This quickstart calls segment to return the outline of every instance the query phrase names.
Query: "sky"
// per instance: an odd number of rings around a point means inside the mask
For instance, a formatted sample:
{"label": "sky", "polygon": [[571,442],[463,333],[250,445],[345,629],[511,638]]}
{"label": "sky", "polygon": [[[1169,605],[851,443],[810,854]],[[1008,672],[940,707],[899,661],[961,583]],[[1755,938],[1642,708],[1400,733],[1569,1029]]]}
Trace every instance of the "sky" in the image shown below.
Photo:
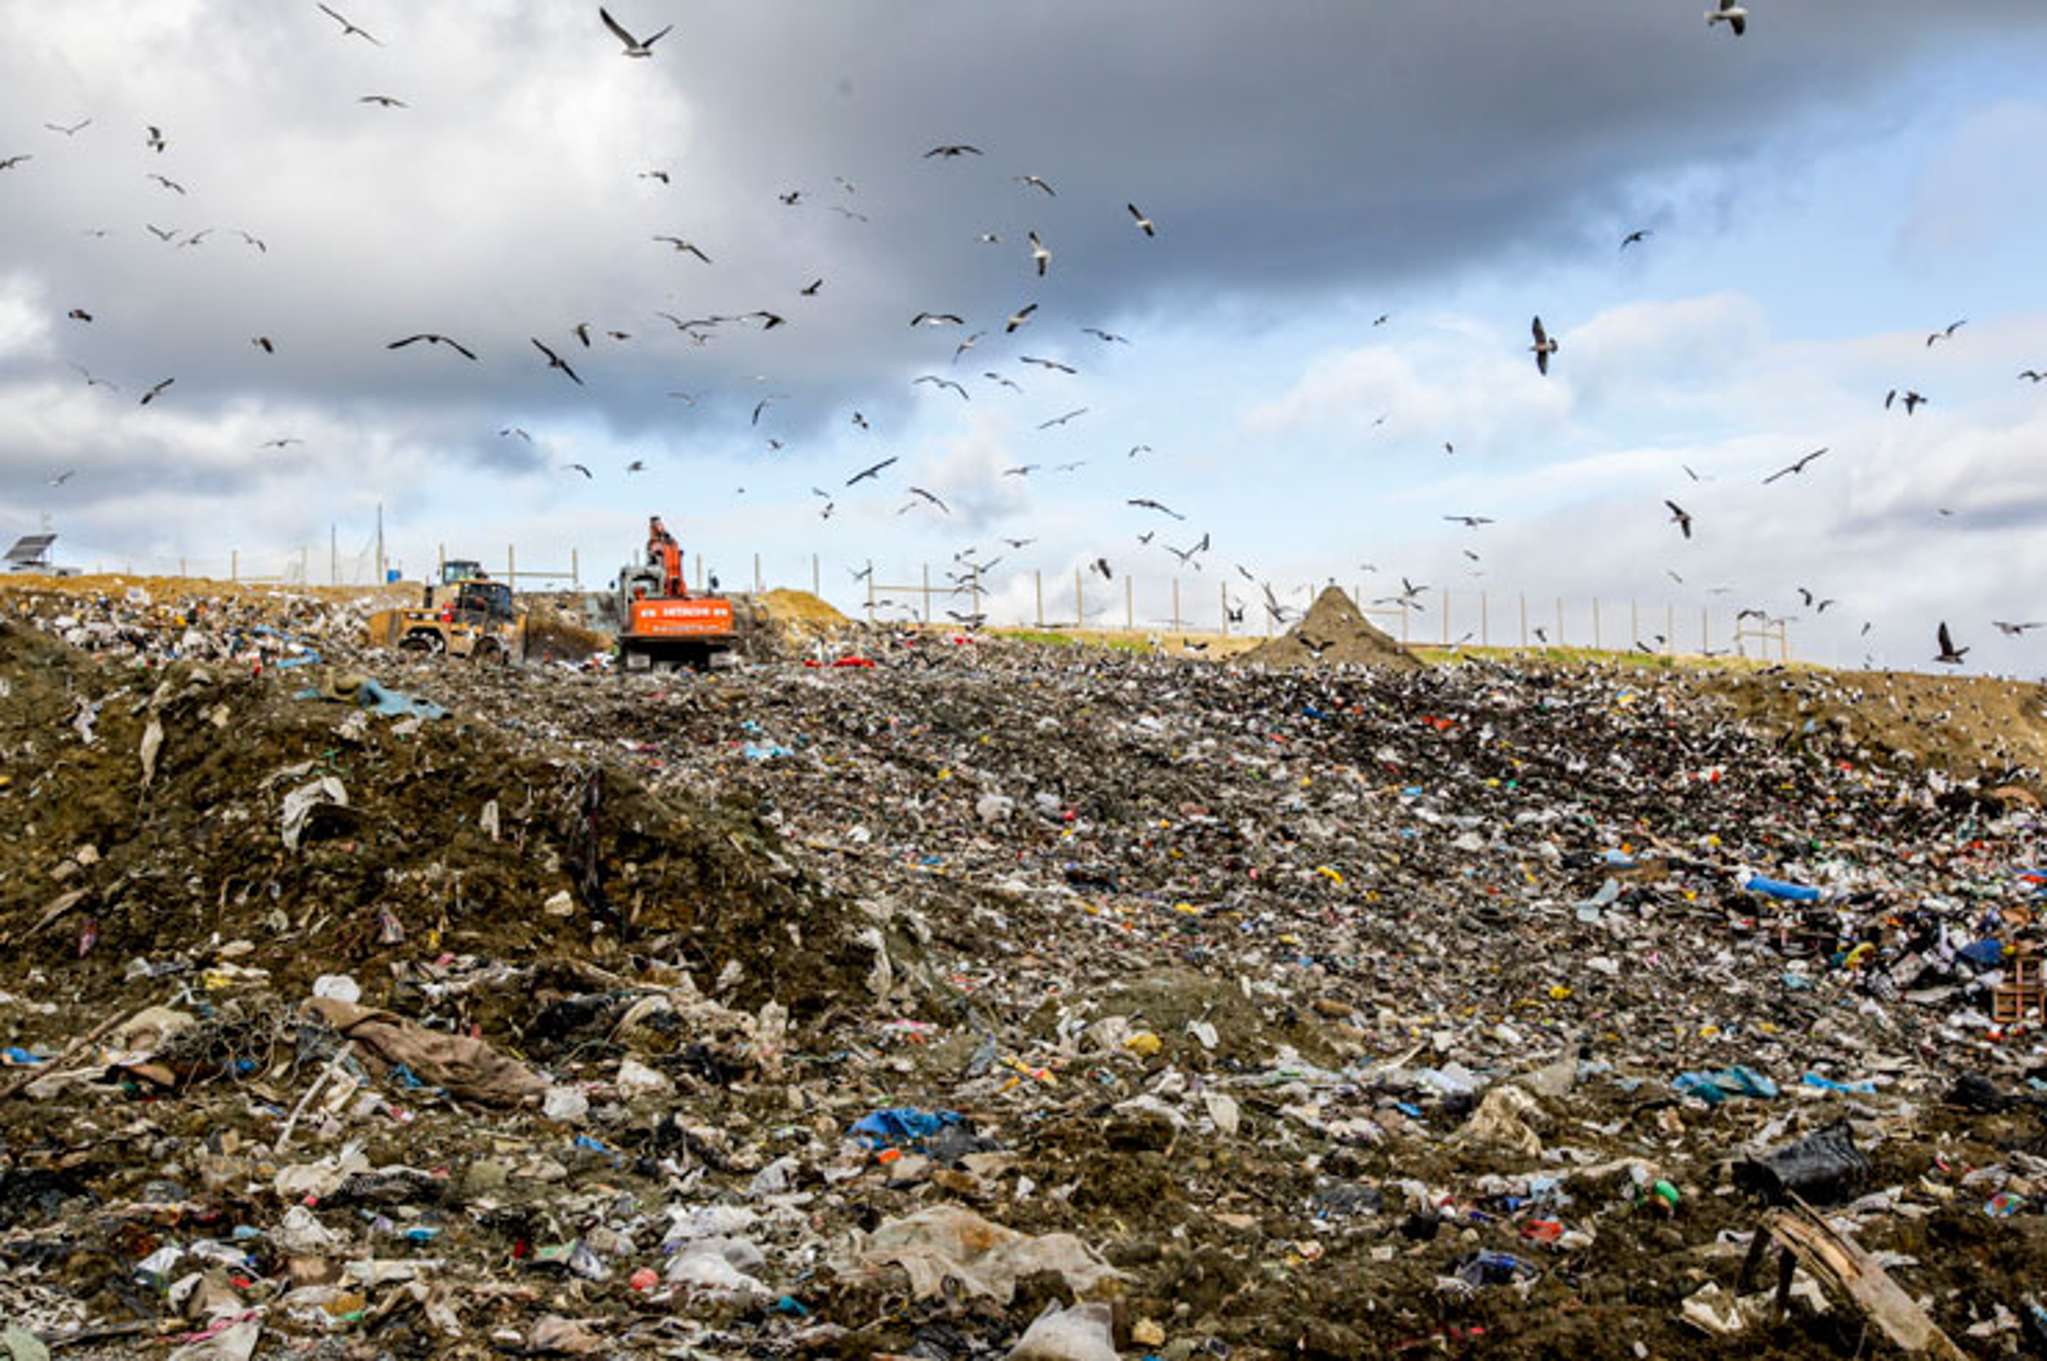
{"label": "sky", "polygon": [[[2007,638],[1991,622],[2047,619],[2047,387],[2016,376],[2047,367],[2045,10],[2034,0],[1755,0],[1746,36],[1706,25],[1701,0],[1364,0],[943,3],[618,0],[611,13],[638,35],[673,25],[646,60],[627,58],[591,5],[513,0],[335,4],[374,44],[309,3],[0,1],[0,162],[0,278],[0,537],[52,527],[69,566],[256,573],[367,580],[379,505],[391,561],[419,576],[440,552],[609,579],[658,513],[726,584],[810,585],[848,609],[866,599],[857,568],[896,588],[993,560],[983,608],[1005,619],[1073,619],[1076,571],[1091,623],[1165,622],[1177,576],[1184,616],[1212,626],[1226,599],[1262,627],[1264,583],[1289,606],[1330,580],[1377,599],[1420,584],[1412,636],[1465,633],[1517,642],[1520,612],[1576,644],[1640,631],[1723,648],[1737,608],[1786,618],[1794,654],[1826,663],[1926,667],[1945,619],[1976,669],[2039,675],[2047,631]],[[1561,345],[1545,377],[1528,349],[1535,314]],[[459,340],[477,360],[435,344],[387,345],[423,331]],[[1883,403],[1892,388],[1930,399],[1912,414]],[[911,326],[917,312],[957,314],[963,325]],[[1820,447],[1803,473],[1762,479]],[[1041,279],[1026,236],[1052,252]]]}

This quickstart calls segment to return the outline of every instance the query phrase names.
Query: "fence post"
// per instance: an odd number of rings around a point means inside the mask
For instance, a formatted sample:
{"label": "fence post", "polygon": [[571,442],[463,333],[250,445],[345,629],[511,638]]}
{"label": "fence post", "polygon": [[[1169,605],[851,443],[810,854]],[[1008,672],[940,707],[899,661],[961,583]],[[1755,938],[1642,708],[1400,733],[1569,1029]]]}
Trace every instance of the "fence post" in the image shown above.
{"label": "fence post", "polygon": [[231,550],[231,573],[230,578],[231,582],[238,582],[239,577],[238,566],[238,550]]}
{"label": "fence post", "polygon": [[1076,567],[1075,572],[1075,578],[1076,630],[1084,625],[1083,569]]}
{"label": "fence post", "polygon": [[1519,646],[1525,650],[1528,644],[1527,602],[1525,592],[1519,595]]}
{"label": "fence post", "polygon": [[1182,631],[1180,597],[1180,582],[1176,575],[1171,581],[1172,623],[1172,628],[1176,633]]}
{"label": "fence post", "polygon": [[1451,619],[1450,594],[1449,588],[1443,587],[1440,593],[1440,606],[1442,618],[1442,645],[1447,647],[1450,642]]}
{"label": "fence post", "polygon": [[928,563],[922,565],[922,583],[923,621],[927,626],[931,620],[931,595],[929,569]]}
{"label": "fence post", "polygon": [[1221,582],[1219,586],[1220,631],[1224,637],[1230,636],[1231,624],[1227,600],[1228,592],[1227,582]]}
{"label": "fence post", "polygon": [[[179,559],[179,571],[178,575],[182,578],[188,576],[187,567],[187,561],[185,557],[181,555]],[[302,564],[304,561],[304,553],[302,549]],[[310,584],[309,578],[304,584]]]}
{"label": "fence post", "polygon": [[1556,610],[1556,622],[1557,636],[1553,646],[1560,647],[1564,646],[1565,628],[1565,616],[1564,605],[1561,597],[1557,597],[1555,602]]}
{"label": "fence post", "polygon": [[1595,651],[1601,650],[1602,639],[1601,630],[1600,605],[1599,599],[1595,596],[1592,601],[1593,647]]}
{"label": "fence post", "polygon": [[507,544],[507,584],[513,592],[517,592],[516,554],[514,545]]}
{"label": "fence post", "polygon": [[1404,603],[1400,607],[1401,627],[1401,642],[1405,645],[1410,641],[1410,622],[1412,613]]}
{"label": "fence post", "polygon": [[571,576],[572,588],[580,592],[580,574],[579,551],[576,547],[571,548],[571,563],[572,567]]}
{"label": "fence post", "polygon": [[812,559],[813,595],[821,598],[821,566],[819,556],[813,552]]}
{"label": "fence post", "polygon": [[764,592],[764,587],[762,575],[760,554],[756,552],[753,556],[753,567],[754,593],[758,595]]}
{"label": "fence post", "polygon": [[336,525],[330,521],[330,586],[338,586],[338,531]]}
{"label": "fence post", "polygon": [[1481,647],[1489,647],[1489,613],[1488,594],[1481,590],[1481,627],[1480,631]]}
{"label": "fence post", "polygon": [[1134,632],[1134,578],[1126,573],[1125,579],[1126,589],[1126,632]]}
{"label": "fence post", "polygon": [[1044,600],[1042,574],[1042,569],[1034,569],[1035,625],[1040,631],[1044,629]]}
{"label": "fence post", "polygon": [[1634,647],[1640,643],[1637,602],[1631,597],[1630,604],[1630,648]]}
{"label": "fence post", "polygon": [[445,567],[446,559],[444,542],[437,545],[437,563],[434,584],[438,585],[445,575]]}
{"label": "fence post", "polygon": [[1702,656],[1710,651],[1709,621],[1709,608],[1701,606],[1700,652]]}
{"label": "fence post", "polygon": [[866,607],[869,625],[873,625],[876,599],[875,592],[874,571],[872,559],[866,561]]}
{"label": "fence post", "polygon": [[1674,605],[1667,602],[1666,607],[1666,621],[1665,650],[1667,654],[1674,656],[1676,651],[1674,617]]}

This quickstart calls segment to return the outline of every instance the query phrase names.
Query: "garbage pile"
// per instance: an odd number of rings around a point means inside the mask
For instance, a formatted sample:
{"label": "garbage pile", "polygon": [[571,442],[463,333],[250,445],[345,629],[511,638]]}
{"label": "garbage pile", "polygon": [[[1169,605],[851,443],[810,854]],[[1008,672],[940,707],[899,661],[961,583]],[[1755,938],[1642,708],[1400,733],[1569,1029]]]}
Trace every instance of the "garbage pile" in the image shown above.
{"label": "garbage pile", "polygon": [[1285,633],[1265,642],[1238,658],[1242,663],[1284,668],[1320,665],[1351,665],[1413,669],[1421,664],[1389,635],[1372,624],[1340,587],[1326,586],[1303,617]]}
{"label": "garbage pile", "polygon": [[[2047,1063],[2038,983],[2044,867],[2037,769],[1947,770],[1856,725],[1783,725],[1714,678],[1606,667],[1242,667],[875,631],[817,655],[700,677],[440,665],[333,645],[320,663],[282,672],[73,632],[48,612],[12,610],[0,634],[0,1063],[1,1350],[61,1345],[63,1356],[874,1356],[1047,1358],[1536,1354],[1640,1358],[1762,1350],[1845,1358],[1879,1344],[1945,1355],[2016,1355],[2047,1340]],[[1850,681],[1760,674],[1754,687],[1827,686],[1844,706]],[[235,658],[231,621],[206,646]]]}

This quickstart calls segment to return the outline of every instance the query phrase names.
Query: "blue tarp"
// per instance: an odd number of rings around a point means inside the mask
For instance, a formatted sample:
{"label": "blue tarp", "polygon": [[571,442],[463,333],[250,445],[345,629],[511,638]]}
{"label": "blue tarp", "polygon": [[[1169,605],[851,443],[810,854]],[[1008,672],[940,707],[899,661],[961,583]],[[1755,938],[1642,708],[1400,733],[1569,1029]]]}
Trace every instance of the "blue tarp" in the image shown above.
{"label": "blue tarp", "polygon": [[851,1125],[850,1133],[873,1149],[898,1146],[915,1146],[937,1135],[945,1128],[963,1123],[963,1116],[953,1111],[927,1111],[912,1107],[881,1109]]}
{"label": "blue tarp", "polygon": [[328,700],[347,703],[351,701],[384,717],[416,717],[424,719],[442,719],[448,717],[448,711],[433,702],[388,689],[372,678],[361,676],[342,676],[330,680],[327,686],[300,691],[295,697],[300,700]]}
{"label": "blue tarp", "polygon": [[1711,1105],[1719,1105],[1731,1096],[1743,1096],[1767,1099],[1779,1097],[1781,1091],[1774,1082],[1746,1067],[1738,1065],[1718,1072],[1688,1071],[1672,1081],[1673,1088],[1681,1094],[1697,1096]]}

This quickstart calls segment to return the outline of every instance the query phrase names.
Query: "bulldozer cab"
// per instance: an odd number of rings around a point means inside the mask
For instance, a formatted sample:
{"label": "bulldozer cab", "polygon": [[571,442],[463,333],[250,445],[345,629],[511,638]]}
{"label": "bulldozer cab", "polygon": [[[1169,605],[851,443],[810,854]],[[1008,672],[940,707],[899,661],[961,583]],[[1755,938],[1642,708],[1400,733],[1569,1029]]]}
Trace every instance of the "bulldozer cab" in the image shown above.
{"label": "bulldozer cab", "polygon": [[466,581],[488,579],[480,562],[472,560],[447,560],[442,563],[439,584],[443,586],[456,586]]}
{"label": "bulldozer cab", "polygon": [[457,593],[452,603],[454,617],[457,621],[482,625],[511,622],[516,616],[511,588],[508,584],[484,580],[465,580],[457,583]]}

